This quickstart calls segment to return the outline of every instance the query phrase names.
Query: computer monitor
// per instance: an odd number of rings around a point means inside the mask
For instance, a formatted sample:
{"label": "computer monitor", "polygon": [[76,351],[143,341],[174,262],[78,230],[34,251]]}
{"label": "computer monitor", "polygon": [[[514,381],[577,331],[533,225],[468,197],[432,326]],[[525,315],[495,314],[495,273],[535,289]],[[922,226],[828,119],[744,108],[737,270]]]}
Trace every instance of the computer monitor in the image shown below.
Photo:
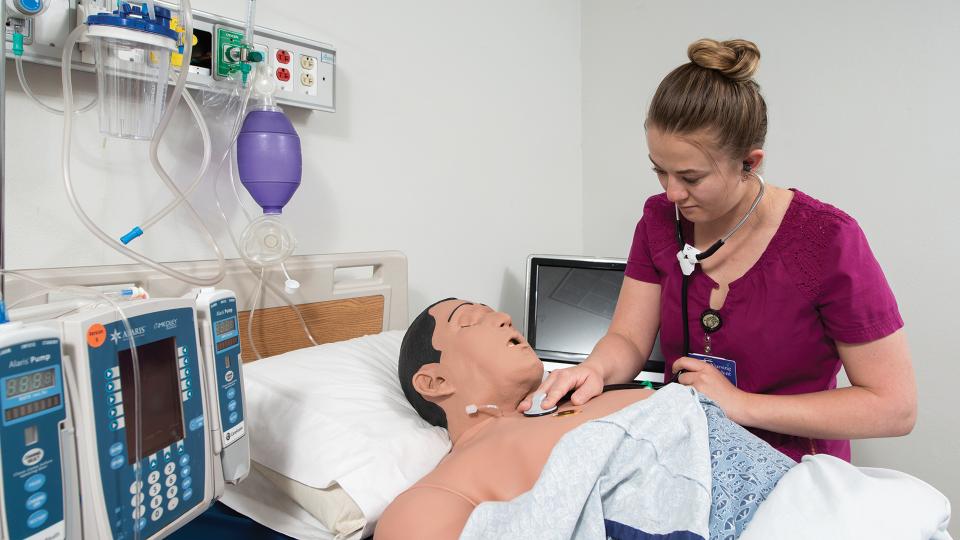
{"label": "computer monitor", "polygon": [[[524,326],[526,339],[549,368],[563,367],[556,364],[576,364],[585,360],[599,340],[606,334],[612,319],[623,281],[626,261],[619,259],[572,256],[530,255],[527,260],[526,303]],[[657,341],[639,379],[661,382],[664,364]]]}

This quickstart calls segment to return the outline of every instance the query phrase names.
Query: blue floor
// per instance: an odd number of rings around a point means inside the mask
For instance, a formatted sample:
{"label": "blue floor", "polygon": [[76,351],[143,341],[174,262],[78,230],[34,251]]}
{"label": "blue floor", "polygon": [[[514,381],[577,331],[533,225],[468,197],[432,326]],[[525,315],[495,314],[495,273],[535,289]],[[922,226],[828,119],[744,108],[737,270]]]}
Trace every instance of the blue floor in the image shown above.
{"label": "blue floor", "polygon": [[285,540],[291,538],[261,525],[247,517],[234,511],[221,503],[217,502],[200,516],[172,534],[168,538],[175,540],[207,540],[228,537],[234,540]]}

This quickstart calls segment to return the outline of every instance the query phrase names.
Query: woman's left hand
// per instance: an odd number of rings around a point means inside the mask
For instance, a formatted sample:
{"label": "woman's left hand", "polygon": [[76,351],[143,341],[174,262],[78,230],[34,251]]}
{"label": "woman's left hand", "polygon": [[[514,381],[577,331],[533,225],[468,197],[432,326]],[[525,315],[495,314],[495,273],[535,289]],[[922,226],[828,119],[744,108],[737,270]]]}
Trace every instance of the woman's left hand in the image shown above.
{"label": "woman's left hand", "polygon": [[739,424],[743,424],[743,414],[745,397],[749,394],[737,388],[718,370],[712,365],[704,361],[688,357],[682,357],[673,363],[672,370],[674,374],[681,370],[685,370],[677,380],[681,384],[691,386],[717,403],[729,419]]}

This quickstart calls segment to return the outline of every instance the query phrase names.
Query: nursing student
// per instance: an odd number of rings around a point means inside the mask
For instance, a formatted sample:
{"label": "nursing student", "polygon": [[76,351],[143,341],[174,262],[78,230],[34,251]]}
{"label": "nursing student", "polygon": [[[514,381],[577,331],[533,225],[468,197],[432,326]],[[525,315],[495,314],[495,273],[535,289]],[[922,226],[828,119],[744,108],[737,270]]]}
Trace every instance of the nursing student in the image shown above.
{"label": "nursing student", "polygon": [[[572,403],[580,405],[601,393],[604,385],[628,382],[639,374],[659,332],[667,379],[693,387],[716,402],[730,418],[796,461],[806,454],[826,453],[850,461],[850,439],[908,435],[916,419],[916,386],[909,350],[896,300],[857,222],[844,212],[801,191],[779,187],[761,179],[767,123],[766,104],[753,77],[761,58],[758,46],[747,40],[718,41],[703,39],[688,46],[689,61],[663,78],[649,107],[645,126],[650,164],[664,192],[647,199],[634,234],[619,300],[609,330],[581,365],[554,371],[517,409],[528,410],[533,394],[547,392],[542,406],[547,409],[572,390]],[[836,375],[842,365],[852,386],[838,389]]]}

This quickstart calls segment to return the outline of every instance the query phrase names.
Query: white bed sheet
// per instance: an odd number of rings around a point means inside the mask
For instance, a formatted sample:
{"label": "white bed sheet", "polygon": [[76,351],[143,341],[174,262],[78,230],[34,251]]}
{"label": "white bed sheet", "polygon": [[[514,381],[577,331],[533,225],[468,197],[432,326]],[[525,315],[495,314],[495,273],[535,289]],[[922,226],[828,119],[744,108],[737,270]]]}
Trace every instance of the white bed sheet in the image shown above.
{"label": "white bed sheet", "polygon": [[362,536],[362,531],[357,531],[351,534],[338,537],[325,528],[323,524],[282,492],[256,469],[252,468],[248,477],[239,486],[228,486],[221,500],[226,505],[236,511],[271,529],[298,539],[325,540],[359,540]]}
{"label": "white bed sheet", "polygon": [[806,456],[782,478],[768,498],[763,502],[740,540],[760,540],[774,538],[780,540],[804,540],[809,538],[892,540],[908,539],[929,540],[951,540],[947,530],[951,514],[950,503],[944,495],[928,484],[905,473],[887,469],[856,467],[833,456],[823,454],[814,456]]}

